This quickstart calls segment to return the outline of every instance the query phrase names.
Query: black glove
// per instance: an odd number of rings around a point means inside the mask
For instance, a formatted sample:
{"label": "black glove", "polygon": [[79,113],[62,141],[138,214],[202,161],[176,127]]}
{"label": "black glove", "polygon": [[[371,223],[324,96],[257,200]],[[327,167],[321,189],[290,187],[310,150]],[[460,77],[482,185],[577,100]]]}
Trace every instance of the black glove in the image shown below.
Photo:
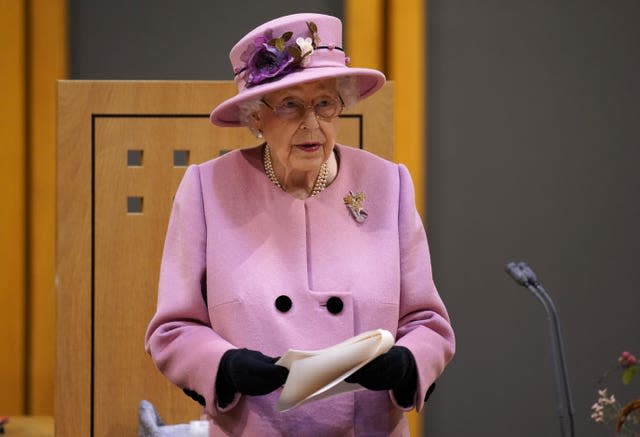
{"label": "black glove", "polygon": [[219,406],[223,408],[232,402],[236,392],[246,395],[256,396],[268,394],[283,385],[288,375],[288,368],[273,364],[279,359],[266,356],[259,352],[243,348],[229,350],[223,354],[218,370],[215,389]]}
{"label": "black glove", "polygon": [[389,351],[379,356],[347,378],[346,381],[352,383],[357,383],[370,390],[392,390],[395,398],[399,405],[406,408],[412,406],[416,389],[417,379],[417,370],[415,360],[411,352],[406,347],[400,346],[393,346]]}

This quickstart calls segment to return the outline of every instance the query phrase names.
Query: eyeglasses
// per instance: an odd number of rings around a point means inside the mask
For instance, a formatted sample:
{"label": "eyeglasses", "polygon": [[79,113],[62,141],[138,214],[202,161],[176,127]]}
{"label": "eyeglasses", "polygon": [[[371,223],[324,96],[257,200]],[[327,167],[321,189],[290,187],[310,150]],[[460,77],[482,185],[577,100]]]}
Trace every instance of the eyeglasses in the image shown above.
{"label": "eyeglasses", "polygon": [[311,105],[306,105],[304,101],[294,98],[286,98],[279,104],[275,107],[271,105],[263,98],[260,100],[280,118],[290,120],[300,120],[306,115],[307,109],[311,109],[317,118],[327,121],[331,120],[338,116],[342,111],[344,107],[344,102],[339,94],[337,98],[324,97],[314,100]]}

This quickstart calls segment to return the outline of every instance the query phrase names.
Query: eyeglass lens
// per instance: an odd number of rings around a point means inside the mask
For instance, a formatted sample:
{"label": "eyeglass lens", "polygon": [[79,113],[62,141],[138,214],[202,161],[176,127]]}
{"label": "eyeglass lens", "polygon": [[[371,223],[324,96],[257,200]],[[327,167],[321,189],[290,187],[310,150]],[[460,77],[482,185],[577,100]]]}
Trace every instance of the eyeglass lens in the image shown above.
{"label": "eyeglass lens", "polygon": [[317,116],[324,119],[331,119],[338,115],[342,108],[342,104],[335,98],[321,98],[313,101],[311,105],[307,105],[302,101],[297,99],[289,98],[284,100],[274,108],[275,113],[283,118],[296,119],[304,117],[308,108],[313,110],[316,115]]}

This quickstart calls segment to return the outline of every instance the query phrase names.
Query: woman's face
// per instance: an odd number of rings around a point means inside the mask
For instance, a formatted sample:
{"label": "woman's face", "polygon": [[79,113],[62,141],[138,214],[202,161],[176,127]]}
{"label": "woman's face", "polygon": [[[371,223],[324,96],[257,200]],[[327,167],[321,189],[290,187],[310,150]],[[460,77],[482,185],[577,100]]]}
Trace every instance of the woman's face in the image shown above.
{"label": "woman's face", "polygon": [[[264,98],[261,110],[257,116],[257,128],[261,130],[264,138],[269,146],[273,161],[283,167],[285,172],[300,171],[305,172],[318,170],[322,163],[328,159],[333,150],[336,134],[336,123],[337,117],[327,120],[316,116],[311,106],[315,104],[319,107],[332,100],[340,103],[340,98],[336,90],[336,82],[333,78],[299,85],[267,94]],[[270,108],[286,108],[301,104],[307,106],[303,116],[291,119],[283,118]]]}

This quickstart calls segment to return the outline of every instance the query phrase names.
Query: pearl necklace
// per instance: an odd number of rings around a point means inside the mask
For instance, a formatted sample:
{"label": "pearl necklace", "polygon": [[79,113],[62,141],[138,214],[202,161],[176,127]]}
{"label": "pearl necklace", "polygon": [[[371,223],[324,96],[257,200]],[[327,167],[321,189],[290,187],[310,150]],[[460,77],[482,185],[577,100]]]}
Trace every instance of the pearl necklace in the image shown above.
{"label": "pearl necklace", "polygon": [[[263,163],[266,174],[272,183],[284,191],[286,191],[285,189],[279,181],[276,176],[273,168],[269,146],[265,144],[263,155]],[[312,190],[310,196],[314,196],[323,191],[327,187],[328,165],[326,161],[321,165],[319,173],[316,179]]]}

